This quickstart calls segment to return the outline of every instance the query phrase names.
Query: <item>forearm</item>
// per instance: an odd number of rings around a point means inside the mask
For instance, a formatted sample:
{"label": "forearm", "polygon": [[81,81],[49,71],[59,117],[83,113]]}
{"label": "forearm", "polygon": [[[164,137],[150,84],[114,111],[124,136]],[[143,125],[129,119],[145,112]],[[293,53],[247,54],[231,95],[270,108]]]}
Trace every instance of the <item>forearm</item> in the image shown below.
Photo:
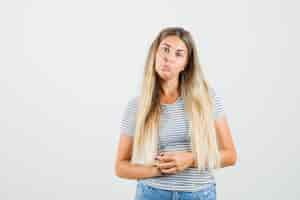
{"label": "forearm", "polygon": [[160,171],[157,166],[147,166],[139,164],[133,164],[128,161],[119,161],[119,162],[116,166],[115,170],[118,177],[128,179],[140,179],[153,177],[162,175],[161,174]]}
{"label": "forearm", "polygon": [[[229,166],[234,165],[236,161],[236,153],[231,150],[220,150],[221,164],[221,168],[223,168]],[[192,168],[197,168],[198,165],[197,164],[195,157],[191,156],[191,158],[193,161],[191,165]],[[189,153],[192,154],[192,152]],[[207,162],[206,165],[207,167]]]}
{"label": "forearm", "polygon": [[221,168],[234,165],[236,161],[236,153],[233,151],[229,149],[230,150],[220,150],[221,162]]}

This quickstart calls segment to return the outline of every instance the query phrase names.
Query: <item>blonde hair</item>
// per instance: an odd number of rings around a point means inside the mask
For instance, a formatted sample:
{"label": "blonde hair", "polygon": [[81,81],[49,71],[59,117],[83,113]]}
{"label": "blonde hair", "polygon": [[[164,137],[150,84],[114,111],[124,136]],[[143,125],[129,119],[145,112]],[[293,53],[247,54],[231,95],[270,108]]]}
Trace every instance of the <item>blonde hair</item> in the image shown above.
{"label": "blonde hair", "polygon": [[155,161],[155,157],[158,153],[159,131],[159,122],[161,109],[160,104],[160,93],[161,87],[158,75],[155,70],[155,58],[158,47],[161,41],[168,36],[177,36],[186,44],[188,51],[188,61],[184,71],[180,72],[179,79],[179,85],[184,102],[185,110],[188,114],[190,126],[189,133],[191,137],[191,143],[193,156],[196,160],[198,168],[203,169],[207,168],[212,169],[220,168],[220,156],[214,123],[213,110],[213,100],[209,92],[210,88],[208,81],[205,80],[199,61],[195,44],[190,33],[182,28],[178,27],[169,27],[160,31],[160,32],[152,43],[149,50],[145,64],[143,81],[142,82],[141,93],[138,99],[138,105],[135,128],[135,134],[131,162],[134,163],[149,165],[154,165]]}

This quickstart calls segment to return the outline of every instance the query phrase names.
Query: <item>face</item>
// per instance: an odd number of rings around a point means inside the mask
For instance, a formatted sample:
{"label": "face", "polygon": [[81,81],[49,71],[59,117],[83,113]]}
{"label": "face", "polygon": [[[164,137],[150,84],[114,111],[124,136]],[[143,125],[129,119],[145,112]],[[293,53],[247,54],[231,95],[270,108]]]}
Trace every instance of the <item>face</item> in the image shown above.
{"label": "face", "polygon": [[159,45],[157,50],[155,64],[155,69],[156,71],[163,80],[170,80],[176,78],[178,78],[180,72],[183,71],[187,63],[188,59],[188,50],[185,44],[179,37],[175,36],[168,36],[162,40]]}

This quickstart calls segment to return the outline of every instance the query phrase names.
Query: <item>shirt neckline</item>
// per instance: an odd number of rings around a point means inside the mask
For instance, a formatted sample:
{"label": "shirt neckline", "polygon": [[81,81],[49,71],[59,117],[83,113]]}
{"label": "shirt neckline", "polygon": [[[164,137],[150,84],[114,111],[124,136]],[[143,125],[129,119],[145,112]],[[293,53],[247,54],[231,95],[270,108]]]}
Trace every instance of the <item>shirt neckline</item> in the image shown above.
{"label": "shirt neckline", "polygon": [[179,96],[178,96],[175,102],[171,103],[160,103],[160,105],[164,107],[171,106],[178,104],[178,102],[179,102],[183,99],[181,95]]}

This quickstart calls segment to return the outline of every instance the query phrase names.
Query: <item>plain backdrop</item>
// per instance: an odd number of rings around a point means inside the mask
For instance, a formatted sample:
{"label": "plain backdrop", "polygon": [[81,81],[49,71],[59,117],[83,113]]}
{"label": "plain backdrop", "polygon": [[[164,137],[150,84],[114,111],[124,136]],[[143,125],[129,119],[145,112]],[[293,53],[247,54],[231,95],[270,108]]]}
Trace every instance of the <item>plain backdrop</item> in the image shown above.
{"label": "plain backdrop", "polygon": [[299,145],[299,64],[299,2],[290,0],[279,0],[177,1],[141,1],[51,0],[30,0],[15,1],[1,0],[0,5],[0,200],[32,199],[30,200],[133,199],[137,181],[121,179],[114,175],[114,164],[119,136],[119,127],[121,118],[128,100],[139,92],[146,56],[151,43],[161,29],[170,26],[182,26],[191,32],[196,42],[201,63],[204,67],[205,75],[223,98],[229,124],[238,153],[238,161],[235,166],[224,168],[216,172],[217,188],[217,200],[286,199],[295,200],[300,198],[298,183],[300,178]]}

